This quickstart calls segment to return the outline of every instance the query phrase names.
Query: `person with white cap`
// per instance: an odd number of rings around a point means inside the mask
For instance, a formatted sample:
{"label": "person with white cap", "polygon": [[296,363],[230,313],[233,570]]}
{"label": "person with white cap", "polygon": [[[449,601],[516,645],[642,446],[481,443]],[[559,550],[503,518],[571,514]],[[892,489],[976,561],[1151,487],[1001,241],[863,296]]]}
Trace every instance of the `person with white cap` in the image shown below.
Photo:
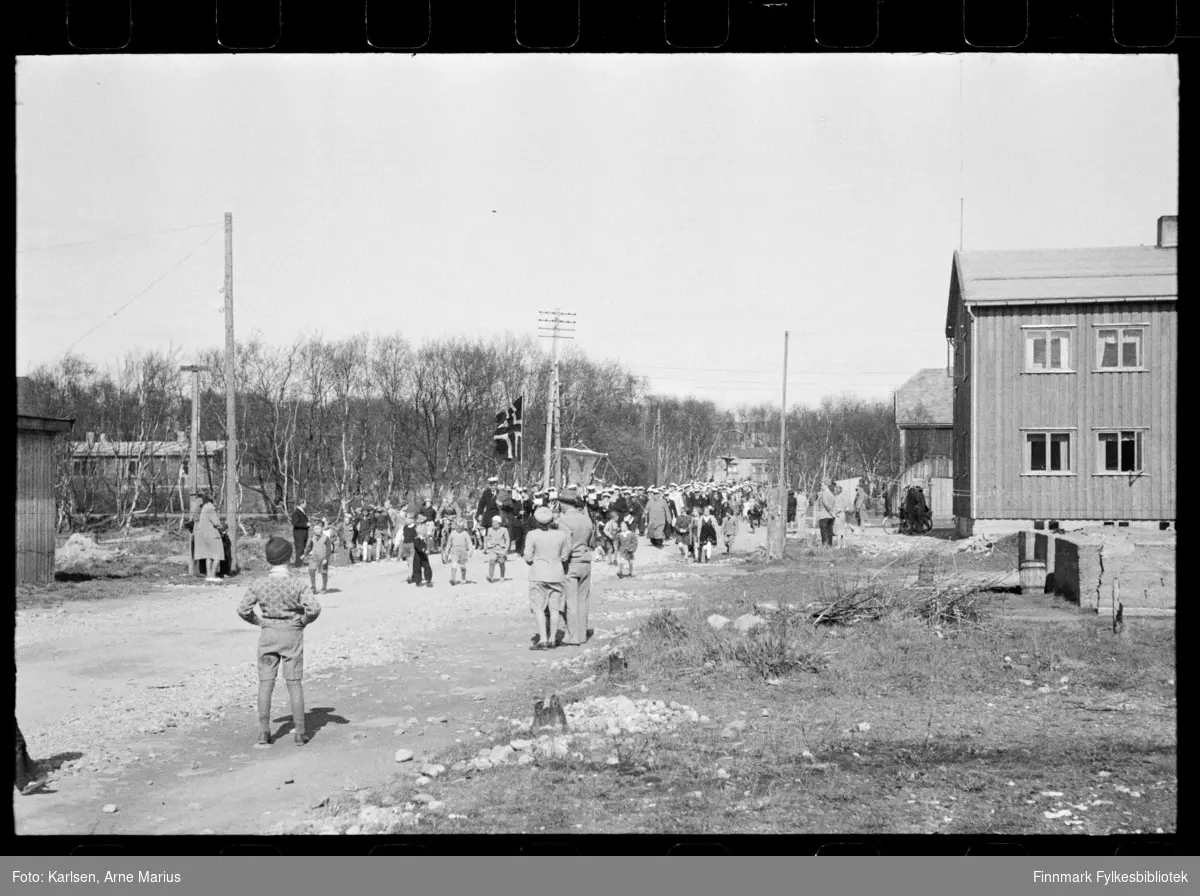
{"label": "person with white cap", "polygon": [[645,509],[646,531],[653,546],[661,549],[665,538],[671,524],[671,514],[669,506],[658,488],[652,488],[650,496]]}
{"label": "person with white cap", "polygon": [[565,530],[549,528],[554,515],[548,507],[542,506],[535,509],[534,518],[536,528],[527,534],[523,558],[530,567],[529,580],[529,601],[535,629],[530,650],[552,649],[565,633],[559,628],[564,600],[564,586],[572,549],[571,540]]}

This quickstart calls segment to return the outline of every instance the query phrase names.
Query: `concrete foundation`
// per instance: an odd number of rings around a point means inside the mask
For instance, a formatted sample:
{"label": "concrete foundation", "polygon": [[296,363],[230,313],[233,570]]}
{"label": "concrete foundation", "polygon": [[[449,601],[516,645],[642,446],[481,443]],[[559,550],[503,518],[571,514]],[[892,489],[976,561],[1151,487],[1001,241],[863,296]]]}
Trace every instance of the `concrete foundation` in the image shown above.
{"label": "concrete foundation", "polygon": [[[1176,576],[1175,540],[1171,537],[1150,537],[1143,531],[1113,530],[1098,532],[1093,528],[1085,532],[1055,535],[1052,540],[1054,562],[1053,591],[1082,607],[1110,613],[1118,600],[1130,615],[1156,615],[1173,613],[1175,608]],[[1038,551],[1035,537],[1032,550]],[[1043,535],[1047,540],[1047,549],[1052,538]]]}

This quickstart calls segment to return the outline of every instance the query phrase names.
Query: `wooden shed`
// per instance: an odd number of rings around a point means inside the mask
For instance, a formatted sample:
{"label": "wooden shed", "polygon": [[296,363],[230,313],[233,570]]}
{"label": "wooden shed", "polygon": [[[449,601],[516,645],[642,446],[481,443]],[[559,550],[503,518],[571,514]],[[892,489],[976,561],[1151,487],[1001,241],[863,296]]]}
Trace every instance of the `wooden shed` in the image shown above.
{"label": "wooden shed", "polygon": [[22,414],[18,405],[17,425],[16,554],[16,585],[44,583],[53,580],[56,539],[57,517],[54,487],[55,481],[54,439],[57,434],[70,432],[74,420]]}
{"label": "wooden shed", "polygon": [[1161,220],[1159,245],[1119,248],[954,253],[945,334],[954,344],[954,513],[964,534],[982,522],[1132,523],[1165,524],[1175,521],[1178,360],[1176,246],[1163,236],[1175,233],[1175,219]]}

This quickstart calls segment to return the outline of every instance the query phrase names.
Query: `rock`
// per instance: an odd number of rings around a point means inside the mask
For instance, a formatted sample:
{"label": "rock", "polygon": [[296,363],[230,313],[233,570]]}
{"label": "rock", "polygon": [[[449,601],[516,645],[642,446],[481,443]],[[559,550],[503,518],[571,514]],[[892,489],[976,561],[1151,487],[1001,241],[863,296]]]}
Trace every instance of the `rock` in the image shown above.
{"label": "rock", "polygon": [[103,806],[102,811],[105,813],[112,814],[118,812],[118,807],[114,804],[107,804]]}
{"label": "rock", "polygon": [[413,802],[427,804],[435,801],[435,797],[424,792],[415,794],[411,798]]}
{"label": "rock", "polygon": [[398,749],[395,753],[395,761],[399,763],[407,762],[412,760],[414,756],[412,749]]}
{"label": "rock", "polygon": [[1046,694],[1051,692],[1051,686],[1045,685],[1036,689],[1036,692],[1042,694]]}
{"label": "rock", "polygon": [[444,765],[430,763],[426,763],[420,767],[421,774],[430,778],[436,778],[446,770]]}
{"label": "rock", "polygon": [[417,778],[415,782],[417,786],[424,786],[431,782],[432,778],[422,775]]}
{"label": "rock", "polygon": [[[760,714],[765,717],[771,716],[771,711],[766,708],[762,709]],[[864,730],[866,729],[861,729]]]}
{"label": "rock", "polygon": [[730,722],[727,726],[727,728],[737,731],[741,731],[745,728],[747,723],[743,720],[738,719]]}
{"label": "rock", "polygon": [[509,744],[512,749],[516,751],[527,751],[533,748],[533,742],[525,739],[513,739]]}
{"label": "rock", "polygon": [[770,612],[774,612],[778,611],[778,603],[768,601],[758,604],[758,608]]}
{"label": "rock", "polygon": [[492,768],[492,763],[489,758],[481,757],[476,757],[472,762],[472,766],[476,769],[482,771]]}
{"label": "rock", "polygon": [[350,826],[345,833],[350,836],[357,835],[361,833],[361,828],[358,824]]}
{"label": "rock", "polygon": [[534,762],[533,756],[526,752],[522,752],[517,759],[517,766],[524,766]]}
{"label": "rock", "polygon": [[712,614],[706,619],[710,627],[716,630],[720,630],[729,624],[730,620],[726,617],[719,614]]}
{"label": "rock", "polygon": [[717,777],[724,780],[730,778],[730,775],[725,768],[718,768],[716,773]]}
{"label": "rock", "polygon": [[743,634],[758,626],[766,624],[766,620],[759,616],[752,614],[744,614],[736,619],[733,623],[734,628],[739,632]]}
{"label": "rock", "polygon": [[856,727],[859,732],[863,732],[870,731],[871,727],[870,723],[866,722],[859,722]]}
{"label": "rock", "polygon": [[437,800],[433,800],[426,805],[426,811],[431,814],[438,815],[444,814],[446,809],[446,805],[443,801]]}
{"label": "rock", "polygon": [[464,771],[470,767],[468,762],[460,760],[453,763],[450,767],[451,771],[458,772]]}
{"label": "rock", "polygon": [[1027,687],[1032,687],[1034,683],[1032,680],[1024,679],[1019,679],[1019,682],[1023,685]]}

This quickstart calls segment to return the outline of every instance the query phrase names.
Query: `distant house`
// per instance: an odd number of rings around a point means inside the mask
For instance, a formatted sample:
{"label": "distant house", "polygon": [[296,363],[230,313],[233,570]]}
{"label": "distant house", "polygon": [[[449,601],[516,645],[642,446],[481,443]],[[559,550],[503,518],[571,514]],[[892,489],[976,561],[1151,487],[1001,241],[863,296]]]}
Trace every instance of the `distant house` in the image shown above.
{"label": "distant house", "polygon": [[728,448],[710,464],[710,478],[719,483],[734,480],[749,479],[753,481],[766,483],[771,479],[772,473],[778,467],[778,450],[766,448],[747,447],[745,448]]}
{"label": "distant house", "polygon": [[[78,507],[100,512],[111,512],[119,500],[131,500],[136,490],[136,507],[160,513],[186,512],[190,506],[187,484],[190,444],[183,433],[175,433],[172,440],[111,441],[105,436],[88,433],[85,440],[72,444],[72,481]],[[219,491],[224,473],[224,441],[200,441],[198,445],[197,484],[199,488],[209,487]]]}
{"label": "distant house", "polygon": [[899,430],[905,467],[918,463],[930,455],[951,457],[953,441],[953,380],[946,366],[919,370],[897,390],[894,396],[895,423]]}
{"label": "distant house", "polygon": [[987,523],[991,530],[1050,522],[1064,528],[1101,522],[1167,524],[1175,521],[1178,360],[1177,315],[1177,217],[1160,218],[1158,245],[1126,248],[956,252],[953,257],[945,331],[954,348],[954,512],[960,532]]}
{"label": "distant house", "polygon": [[16,533],[16,585],[48,583],[53,580],[58,517],[55,490],[55,436],[70,431],[74,420],[43,415],[29,400],[27,381],[18,377],[17,388]]}

